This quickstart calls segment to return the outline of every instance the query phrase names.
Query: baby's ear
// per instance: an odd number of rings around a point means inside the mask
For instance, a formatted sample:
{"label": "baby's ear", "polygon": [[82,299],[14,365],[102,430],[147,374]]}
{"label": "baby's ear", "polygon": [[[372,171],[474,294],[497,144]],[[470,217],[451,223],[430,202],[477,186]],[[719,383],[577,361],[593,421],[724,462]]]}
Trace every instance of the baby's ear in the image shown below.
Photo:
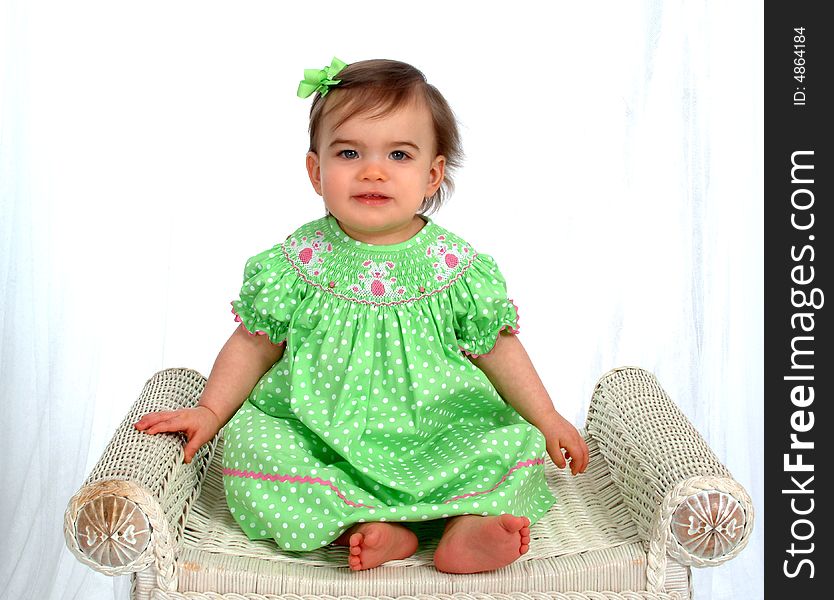
{"label": "baby's ear", "polygon": [[445,156],[441,155],[437,155],[432,162],[429,173],[429,181],[425,197],[429,197],[433,195],[443,182],[445,174]]}
{"label": "baby's ear", "polygon": [[319,158],[316,152],[309,151],[306,156],[306,166],[310,180],[317,194],[322,195],[321,179]]}

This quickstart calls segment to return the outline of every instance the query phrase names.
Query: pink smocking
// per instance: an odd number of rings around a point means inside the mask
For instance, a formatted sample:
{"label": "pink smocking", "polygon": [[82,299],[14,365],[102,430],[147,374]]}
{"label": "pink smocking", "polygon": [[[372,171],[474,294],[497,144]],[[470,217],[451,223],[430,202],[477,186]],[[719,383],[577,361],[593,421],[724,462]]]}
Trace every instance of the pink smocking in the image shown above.
{"label": "pink smocking", "polygon": [[[487,353],[479,354],[473,353],[461,347],[459,348],[464,354],[473,358],[478,358],[490,354],[495,348],[498,338],[502,331],[506,330],[515,335],[519,334],[520,326],[514,329],[508,324],[501,327],[496,334],[496,343],[494,343],[492,348]],[[516,315],[516,322],[520,321],[520,316],[518,307],[512,299],[508,299],[515,309]]]}
{"label": "pink smocking", "polygon": [[384,303],[355,298],[334,292],[333,290],[313,281],[309,280],[291,258],[287,249],[282,246],[282,251],[285,257],[300,278],[308,284],[312,286],[320,289],[338,298],[361,304],[366,304],[376,306],[388,306],[409,303],[440,292],[448,288],[460,278],[472,265],[477,254],[473,252],[469,262],[444,286],[428,293],[421,292],[419,296],[415,296],[400,300]]}

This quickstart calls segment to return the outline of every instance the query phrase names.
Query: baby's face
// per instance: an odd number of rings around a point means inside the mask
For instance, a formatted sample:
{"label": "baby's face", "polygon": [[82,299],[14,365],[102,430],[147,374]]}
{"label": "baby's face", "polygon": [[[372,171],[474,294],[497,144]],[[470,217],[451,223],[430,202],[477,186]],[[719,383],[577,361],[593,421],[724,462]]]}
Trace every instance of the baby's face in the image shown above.
{"label": "baby's face", "polygon": [[307,169],[316,192],[322,196],[327,207],[347,234],[356,239],[370,243],[389,244],[410,239],[424,224],[416,214],[424,198],[435,194],[443,179],[446,158],[435,155],[435,142],[431,114],[423,103],[412,103],[380,118],[373,118],[368,115],[356,115],[334,130],[339,115],[330,114],[323,120],[317,153],[310,152],[307,156]]}

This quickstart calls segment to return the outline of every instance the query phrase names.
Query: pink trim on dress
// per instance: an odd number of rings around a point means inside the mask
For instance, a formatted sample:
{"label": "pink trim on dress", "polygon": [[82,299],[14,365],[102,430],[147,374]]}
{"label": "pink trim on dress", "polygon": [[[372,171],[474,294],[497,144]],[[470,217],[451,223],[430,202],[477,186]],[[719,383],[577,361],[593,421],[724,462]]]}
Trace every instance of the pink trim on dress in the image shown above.
{"label": "pink trim on dress", "polygon": [[488,490],[480,492],[474,492],[454,497],[444,502],[447,503],[460,499],[488,493],[492,492],[500,485],[515,471],[519,469],[535,465],[545,465],[545,460],[541,458],[537,459],[531,459],[523,462],[519,462],[507,472],[501,480],[492,488]]}
{"label": "pink trim on dress", "polygon": [[[462,347],[459,348],[464,354],[473,358],[478,358],[490,354],[495,348],[498,337],[503,330],[508,330],[515,335],[519,334],[520,326],[514,330],[510,325],[505,325],[500,328],[496,334],[496,343],[494,343],[492,348],[487,352],[483,354],[477,354],[470,352]],[[515,309],[516,313],[516,322],[520,321],[519,309],[512,299],[508,299]]]}
{"label": "pink trim on dress", "polygon": [[277,343],[272,341],[268,333],[262,330],[257,330],[254,332],[249,331],[249,330],[243,322],[241,318],[233,306],[231,311],[235,316],[235,322],[241,323],[241,324],[250,336],[261,335],[265,335],[273,345],[280,346],[286,344],[286,339],[282,341]]}
{"label": "pink trim on dress", "polygon": [[313,478],[305,476],[273,475],[223,468],[223,475],[255,479],[259,479],[267,481],[277,481],[293,483],[314,483],[326,486],[332,489],[336,494],[340,498],[347,504],[354,507],[376,508],[376,507],[353,502],[347,499],[332,482],[317,477]]}
{"label": "pink trim on dress", "polygon": [[[318,477],[268,474],[224,468],[221,473],[225,476],[230,476],[268,481],[278,481],[292,483],[314,483],[326,486],[333,490],[339,498],[352,507],[381,508],[376,506],[357,503],[347,499],[345,495],[329,480],[324,480]],[[507,472],[498,483],[489,490],[456,496],[443,502],[445,504],[456,500],[492,492],[505,482],[512,473],[519,469],[536,465],[544,465],[546,461],[542,458],[537,458],[518,463]]]}

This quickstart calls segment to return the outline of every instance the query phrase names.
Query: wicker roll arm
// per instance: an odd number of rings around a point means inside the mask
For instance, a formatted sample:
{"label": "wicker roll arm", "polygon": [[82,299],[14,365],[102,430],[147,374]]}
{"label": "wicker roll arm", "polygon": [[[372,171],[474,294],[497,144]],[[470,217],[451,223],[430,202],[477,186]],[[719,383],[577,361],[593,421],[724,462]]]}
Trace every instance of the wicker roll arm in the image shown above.
{"label": "wicker roll arm", "polygon": [[119,575],[140,571],[153,563],[160,588],[176,590],[175,553],[182,539],[184,525],[191,504],[198,495],[217,443],[217,438],[202,447],[189,465],[183,462],[183,434],[148,435],[135,429],[132,425],[146,413],[196,406],[205,384],[205,378],[198,372],[187,369],[168,369],[158,373],[148,380],[140,396],[131,408],[81,489],[71,498],[66,511],[64,531],[67,545],[81,562],[106,575]]}
{"label": "wicker roll arm", "polygon": [[639,368],[626,367],[612,370],[601,378],[596,385],[586,421],[586,429],[595,439],[610,469],[612,479],[621,491],[625,503],[648,550],[648,581],[650,591],[661,591],[667,553],[681,564],[702,567],[718,565],[736,556],[747,544],[753,527],[754,513],[752,502],[746,490],[734,479],[687,418],[668,397],[653,374]]}

